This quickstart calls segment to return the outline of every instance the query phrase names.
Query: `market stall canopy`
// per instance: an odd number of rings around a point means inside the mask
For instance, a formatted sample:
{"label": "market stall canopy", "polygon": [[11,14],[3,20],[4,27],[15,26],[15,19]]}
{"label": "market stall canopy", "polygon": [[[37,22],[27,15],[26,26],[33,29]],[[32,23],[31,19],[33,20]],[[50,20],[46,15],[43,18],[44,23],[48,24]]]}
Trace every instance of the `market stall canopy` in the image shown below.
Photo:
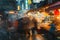
{"label": "market stall canopy", "polygon": [[60,7],[60,1],[55,3],[54,3],[49,6],[50,7],[45,10],[47,11],[54,10],[55,9],[59,9]]}

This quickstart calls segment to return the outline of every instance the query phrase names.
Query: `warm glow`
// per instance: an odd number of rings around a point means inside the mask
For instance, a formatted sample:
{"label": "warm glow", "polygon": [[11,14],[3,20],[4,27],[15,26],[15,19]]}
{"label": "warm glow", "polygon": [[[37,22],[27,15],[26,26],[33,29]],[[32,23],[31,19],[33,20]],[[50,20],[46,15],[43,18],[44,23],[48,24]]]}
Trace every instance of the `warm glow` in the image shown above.
{"label": "warm glow", "polygon": [[9,11],[10,14],[14,14],[16,12],[13,11]]}
{"label": "warm glow", "polygon": [[17,10],[20,10],[20,6],[17,6]]}
{"label": "warm glow", "polygon": [[59,11],[60,13],[60,9],[58,9]]}
{"label": "warm glow", "polygon": [[57,30],[55,31],[60,31],[60,26],[59,24],[56,28]]}
{"label": "warm glow", "polygon": [[26,15],[30,16],[33,14],[29,13]]}
{"label": "warm glow", "polygon": [[28,0],[28,4],[31,4],[33,2],[30,0]]}
{"label": "warm glow", "polygon": [[58,20],[60,17],[57,17]]}
{"label": "warm glow", "polygon": [[58,18],[56,19],[60,19],[60,15],[56,17]]}
{"label": "warm glow", "polygon": [[50,7],[48,6],[45,8],[48,9]]}

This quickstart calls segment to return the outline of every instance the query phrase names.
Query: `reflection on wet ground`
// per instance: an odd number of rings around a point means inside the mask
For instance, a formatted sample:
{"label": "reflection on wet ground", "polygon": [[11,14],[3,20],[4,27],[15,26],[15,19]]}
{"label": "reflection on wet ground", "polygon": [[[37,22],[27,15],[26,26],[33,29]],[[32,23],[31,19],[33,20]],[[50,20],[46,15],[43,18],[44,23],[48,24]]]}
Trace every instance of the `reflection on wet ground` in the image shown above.
{"label": "reflection on wet ground", "polygon": [[18,33],[20,34],[16,33],[17,34],[12,33],[12,36],[11,34],[9,40],[60,40],[60,37],[59,39],[60,36],[54,36],[54,35],[46,32],[45,34],[36,34],[30,35],[27,37],[26,38],[26,34],[21,33],[23,34]]}

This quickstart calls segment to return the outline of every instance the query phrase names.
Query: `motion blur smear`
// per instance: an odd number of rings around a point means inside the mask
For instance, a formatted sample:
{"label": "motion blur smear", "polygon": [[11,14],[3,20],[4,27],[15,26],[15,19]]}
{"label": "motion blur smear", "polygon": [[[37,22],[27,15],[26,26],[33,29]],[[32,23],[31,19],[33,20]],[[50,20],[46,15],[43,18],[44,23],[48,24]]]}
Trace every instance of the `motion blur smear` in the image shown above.
{"label": "motion blur smear", "polygon": [[60,40],[60,0],[0,0],[0,40]]}

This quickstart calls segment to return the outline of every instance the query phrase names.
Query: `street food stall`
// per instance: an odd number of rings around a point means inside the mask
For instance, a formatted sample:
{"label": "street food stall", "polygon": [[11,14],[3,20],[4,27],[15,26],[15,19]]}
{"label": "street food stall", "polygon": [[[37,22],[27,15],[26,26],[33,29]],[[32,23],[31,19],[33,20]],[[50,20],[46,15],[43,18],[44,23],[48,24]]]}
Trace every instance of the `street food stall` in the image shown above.
{"label": "street food stall", "polygon": [[[24,14],[24,17],[21,18],[21,19],[19,19],[18,23],[20,23],[20,24],[18,24],[18,27],[20,32],[20,29],[23,29],[24,26],[25,29],[23,30],[28,33],[29,30],[30,35],[32,35],[32,32],[31,32],[34,27],[36,28],[34,31],[36,31],[37,30],[37,32],[40,32],[40,29],[43,27],[45,30],[49,31],[49,32],[52,31],[53,32],[55,30],[54,27],[55,26],[54,23],[56,23],[58,20],[56,21],[56,14],[54,14],[54,17],[53,18],[50,18],[52,15],[49,14],[50,13],[45,11],[45,9],[42,10],[40,9],[38,10],[37,8],[36,10],[30,10],[27,13]],[[46,9],[47,11],[53,10],[53,14],[55,12],[55,13],[59,13],[55,11],[55,6],[54,5],[52,10],[52,6],[50,5],[50,7]],[[52,25],[52,20],[51,19],[53,19],[53,21],[55,21]],[[60,28],[59,26],[55,28],[59,30],[58,28]],[[53,27],[50,26],[50,23]],[[57,5],[58,7],[60,6]],[[58,16],[59,14],[57,14]],[[59,17],[57,17],[59,19]],[[27,28],[28,30],[26,30]],[[59,1],[58,4],[59,4]],[[49,9],[51,9],[49,10]],[[54,19],[55,18],[55,20]],[[40,11],[41,10],[41,11]],[[21,23],[20,22],[21,22]],[[21,26],[21,27],[20,26]],[[19,27],[20,27],[20,28]],[[52,30],[51,29],[52,29]],[[38,31],[39,30],[39,31]],[[26,36],[27,36],[27,35]]]}
{"label": "street food stall", "polygon": [[59,36],[60,38],[60,1],[59,1],[55,3],[50,5],[49,8],[46,9],[46,11],[50,13],[51,12],[52,13],[54,17],[52,19],[54,18],[54,21],[53,19],[55,26],[55,33],[54,34],[56,35],[57,39],[59,39],[60,40]]}
{"label": "street food stall", "polygon": [[[49,6],[50,7],[45,10],[48,12],[52,12],[54,14],[55,22],[58,22],[55,24],[59,24],[60,22],[59,23],[60,19],[60,2],[57,2],[53,4]],[[58,30],[60,30],[60,26],[55,28]]]}

